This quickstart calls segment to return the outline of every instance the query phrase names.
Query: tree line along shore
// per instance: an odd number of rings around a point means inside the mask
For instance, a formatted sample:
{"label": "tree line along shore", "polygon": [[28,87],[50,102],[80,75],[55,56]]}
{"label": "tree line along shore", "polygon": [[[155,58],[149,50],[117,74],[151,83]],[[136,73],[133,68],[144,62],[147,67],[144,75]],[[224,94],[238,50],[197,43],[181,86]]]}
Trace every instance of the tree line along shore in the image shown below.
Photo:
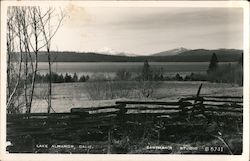
{"label": "tree line along shore", "polygon": [[[152,68],[149,61],[145,60],[141,68],[140,72],[133,73],[125,69],[121,69],[116,72],[113,78],[103,75],[98,76],[98,78],[93,78],[87,74],[79,76],[76,72],[72,73],[61,74],[54,72],[51,73],[51,78],[52,83],[66,83],[75,82],[98,81],[138,81],[142,80],[147,81],[207,81],[221,83],[232,83],[237,84],[241,86],[243,85],[243,61],[242,56],[234,66],[230,63],[224,66],[220,66],[218,59],[215,53],[211,56],[210,63],[206,73],[196,73],[190,72],[190,74],[182,76],[177,72],[172,76],[168,76],[164,71],[163,67],[159,68]],[[50,81],[50,74],[41,74],[37,73],[36,77],[37,83],[46,83]],[[29,76],[31,83],[32,75]]]}

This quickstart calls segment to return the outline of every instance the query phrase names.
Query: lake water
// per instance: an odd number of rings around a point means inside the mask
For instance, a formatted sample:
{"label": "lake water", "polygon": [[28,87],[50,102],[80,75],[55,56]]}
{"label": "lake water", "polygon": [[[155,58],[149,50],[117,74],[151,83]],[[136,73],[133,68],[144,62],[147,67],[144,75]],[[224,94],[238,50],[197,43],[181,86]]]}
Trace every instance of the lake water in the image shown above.
{"label": "lake water", "polygon": [[[119,70],[125,69],[125,70],[136,73],[141,71],[143,66],[143,62],[72,62],[74,63],[68,62],[54,62],[52,65],[52,71],[55,72],[65,74],[67,73],[72,74],[76,72],[78,75],[87,74],[91,75],[93,74],[100,73],[104,73],[112,75],[113,74]],[[149,63],[152,68],[158,68],[158,69],[162,68],[165,75],[174,75],[178,72],[181,76],[182,75],[190,74],[191,72],[198,73],[205,73],[208,68],[209,64],[209,62],[151,62]],[[46,62],[39,62],[38,67],[39,73],[44,74],[48,72],[48,63]],[[220,65],[224,65],[229,63],[220,63]]]}

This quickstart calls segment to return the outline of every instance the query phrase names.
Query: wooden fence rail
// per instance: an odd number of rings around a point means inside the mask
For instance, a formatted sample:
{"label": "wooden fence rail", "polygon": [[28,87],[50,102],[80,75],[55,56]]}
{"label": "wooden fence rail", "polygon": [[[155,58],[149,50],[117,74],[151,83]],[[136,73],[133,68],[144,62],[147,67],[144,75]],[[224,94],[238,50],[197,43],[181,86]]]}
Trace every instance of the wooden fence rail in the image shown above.
{"label": "wooden fence rail", "polygon": [[[152,101],[117,101],[116,105],[99,107],[81,108],[72,108],[71,112],[65,113],[49,113],[51,114],[43,113],[19,114],[7,114],[7,136],[19,135],[32,134],[26,129],[34,130],[42,130],[39,132],[45,132],[44,129],[48,128],[57,129],[55,130],[51,130],[50,133],[52,133],[60,131],[64,128],[73,128],[96,127],[100,127],[115,126],[123,118],[134,116],[136,115],[141,116],[145,115],[154,117],[159,116],[177,114],[182,115],[183,113],[187,113],[196,111],[195,114],[203,114],[207,112],[215,112],[222,113],[220,112],[228,113],[226,112],[237,113],[243,113],[242,97],[222,96],[205,96],[203,97],[200,96],[196,97],[191,97],[183,98],[178,101],[174,102]],[[238,99],[236,100],[227,100],[229,99]],[[213,99],[206,99],[208,98],[215,98]],[[45,131],[48,133],[50,131]],[[38,134],[40,133],[36,131]]]}
{"label": "wooden fence rail", "polygon": [[[71,108],[70,112],[62,113],[41,113],[19,114],[7,114],[7,140],[14,142],[18,142],[19,138],[28,136],[36,138],[41,141],[56,136],[65,139],[74,140],[77,133],[78,138],[85,138],[85,140],[97,140],[104,139],[108,140],[108,147],[107,153],[110,153],[111,137],[111,129],[116,129],[125,130],[130,127],[137,126],[140,130],[140,126],[147,127],[149,123],[151,125],[150,129],[157,127],[153,124],[164,121],[165,128],[179,127],[175,129],[184,129],[198,127],[195,129],[202,129],[204,125],[200,122],[196,123],[185,122],[187,118],[191,118],[202,114],[204,119],[205,117],[221,119],[222,118],[229,118],[229,122],[234,123],[230,118],[237,117],[236,122],[240,120],[242,123],[243,107],[243,97],[227,96],[201,96],[200,92],[202,85],[201,83],[197,92],[196,96],[182,98],[177,101],[172,102],[158,101],[116,101],[115,105],[98,107],[78,108]],[[158,132],[158,137],[160,136],[160,132]]]}

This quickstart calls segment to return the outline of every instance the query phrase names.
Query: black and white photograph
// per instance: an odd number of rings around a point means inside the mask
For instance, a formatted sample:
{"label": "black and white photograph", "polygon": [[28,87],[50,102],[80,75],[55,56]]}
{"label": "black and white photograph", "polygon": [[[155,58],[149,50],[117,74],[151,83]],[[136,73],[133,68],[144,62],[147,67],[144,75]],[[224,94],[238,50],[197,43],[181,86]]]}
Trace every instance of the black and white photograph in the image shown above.
{"label": "black and white photograph", "polygon": [[145,157],[157,155],[165,157],[174,154],[178,156],[224,156],[238,156],[240,161],[247,156],[249,149],[244,145],[248,139],[248,123],[249,93],[249,69],[249,46],[246,23],[247,2],[220,2],[216,5],[212,3],[198,2],[174,3],[162,2],[117,2],[113,1],[107,2],[74,2],[62,1],[42,3],[15,1],[11,3],[5,1],[1,7],[1,26],[5,29],[1,30],[1,87],[1,114],[5,119],[1,119],[4,131],[0,141],[4,141],[2,149],[4,155],[19,154],[82,154],[89,154],[93,157],[97,154],[126,154],[125,157],[134,154]]}

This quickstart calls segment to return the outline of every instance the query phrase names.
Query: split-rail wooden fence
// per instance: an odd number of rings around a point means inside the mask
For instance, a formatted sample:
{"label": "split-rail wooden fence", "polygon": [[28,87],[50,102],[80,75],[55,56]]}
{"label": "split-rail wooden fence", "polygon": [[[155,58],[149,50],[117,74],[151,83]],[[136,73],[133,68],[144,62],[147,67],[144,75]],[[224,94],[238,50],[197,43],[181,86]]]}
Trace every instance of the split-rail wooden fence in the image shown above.
{"label": "split-rail wooden fence", "polygon": [[[240,117],[242,121],[243,111],[243,97],[225,96],[201,96],[200,91],[201,85],[196,96],[183,98],[179,99],[179,101],[168,102],[162,101],[116,101],[115,105],[98,107],[82,108],[71,108],[71,111],[66,113],[41,113],[19,114],[7,114],[7,140],[13,143],[17,137],[29,136],[38,138],[44,136],[48,137],[52,135],[58,138],[66,138],[73,134],[73,133],[81,131],[81,133],[86,132],[86,129],[101,129],[107,133],[99,134],[109,136],[109,130],[115,127],[123,128],[125,124],[133,123],[142,124],[147,122],[147,120],[162,120],[170,119],[175,120],[175,118],[190,118],[198,116],[205,118],[224,117],[230,116],[231,117]],[[181,125],[177,125],[173,120],[170,126],[188,126],[188,123],[184,121]],[[92,140],[98,140],[99,135],[93,136]],[[88,138],[84,138],[91,140],[91,134]],[[199,126],[199,122],[197,122],[197,126]],[[109,137],[105,137],[103,138],[109,139]]]}

